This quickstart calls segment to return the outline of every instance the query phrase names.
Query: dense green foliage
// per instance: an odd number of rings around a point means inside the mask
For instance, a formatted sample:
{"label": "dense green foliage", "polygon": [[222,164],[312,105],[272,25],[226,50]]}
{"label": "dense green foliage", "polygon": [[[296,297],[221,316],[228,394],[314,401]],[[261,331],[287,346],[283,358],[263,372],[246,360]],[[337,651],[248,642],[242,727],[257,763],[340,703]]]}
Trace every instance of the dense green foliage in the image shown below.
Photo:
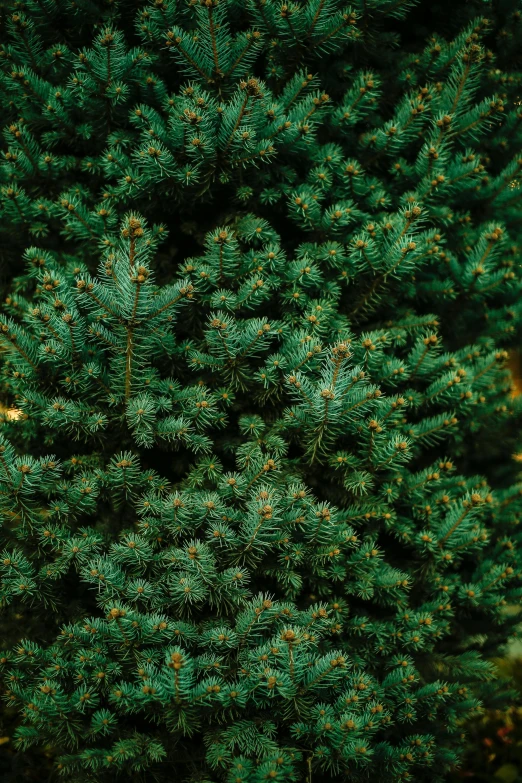
{"label": "dense green foliage", "polygon": [[28,0],[4,5],[0,82],[5,108],[0,237],[9,291],[0,319],[2,400],[23,414],[5,418],[0,435],[1,598],[5,649],[0,658],[8,716],[17,715],[16,743],[23,754],[44,746],[61,778],[72,781],[161,780],[238,783],[274,781],[439,781],[461,758],[466,720],[510,697],[489,660],[515,632],[516,616],[505,608],[520,601],[522,488],[512,459],[522,408],[506,366],[507,349],[519,339],[522,313],[520,171],[522,167],[522,13],[516,0],[421,6],[399,0],[361,0],[348,7],[338,0],[156,0],[152,3]]}

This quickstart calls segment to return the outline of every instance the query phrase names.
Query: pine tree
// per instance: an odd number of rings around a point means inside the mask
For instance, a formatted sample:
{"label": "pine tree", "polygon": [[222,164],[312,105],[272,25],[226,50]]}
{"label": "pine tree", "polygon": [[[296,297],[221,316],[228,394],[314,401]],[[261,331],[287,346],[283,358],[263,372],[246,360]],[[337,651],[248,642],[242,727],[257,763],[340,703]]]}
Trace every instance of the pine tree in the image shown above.
{"label": "pine tree", "polygon": [[0,589],[4,646],[0,659],[7,720],[17,721],[14,742],[22,759],[42,747],[63,780],[104,783],[115,779],[239,783],[271,781],[441,781],[462,757],[468,720],[512,696],[498,680],[491,660],[517,631],[516,607],[522,595],[522,484],[513,455],[522,413],[507,365],[509,349],[521,339],[522,10],[516,0],[439,5],[429,10],[411,0],[362,0],[349,7],[338,0],[157,0],[147,3],[26,0],[5,4],[0,77],[6,116],[1,174],[3,258],[9,292],[0,314],[1,398],[18,416],[4,415],[0,437]]}

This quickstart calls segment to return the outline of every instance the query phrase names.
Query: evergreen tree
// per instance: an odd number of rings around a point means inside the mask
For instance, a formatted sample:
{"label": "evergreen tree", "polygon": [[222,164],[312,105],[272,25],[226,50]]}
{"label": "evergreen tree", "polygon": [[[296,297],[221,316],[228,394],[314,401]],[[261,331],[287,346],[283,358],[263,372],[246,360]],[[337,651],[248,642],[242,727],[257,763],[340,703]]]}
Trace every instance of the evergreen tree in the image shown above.
{"label": "evergreen tree", "polygon": [[93,783],[115,780],[262,783],[266,781],[440,781],[460,762],[467,719],[510,698],[489,661],[516,632],[517,615],[507,609],[520,602],[522,486],[512,457],[522,416],[506,363],[521,323],[522,11],[517,0],[424,6],[409,0],[300,0],[156,0],[149,2],[25,0],[4,5],[0,82],[6,112],[2,169],[2,254],[9,290],[0,318],[2,399],[21,414],[4,418],[0,440],[0,590],[5,651],[0,656],[7,715],[17,715],[15,742],[22,756],[44,747],[61,779]]}

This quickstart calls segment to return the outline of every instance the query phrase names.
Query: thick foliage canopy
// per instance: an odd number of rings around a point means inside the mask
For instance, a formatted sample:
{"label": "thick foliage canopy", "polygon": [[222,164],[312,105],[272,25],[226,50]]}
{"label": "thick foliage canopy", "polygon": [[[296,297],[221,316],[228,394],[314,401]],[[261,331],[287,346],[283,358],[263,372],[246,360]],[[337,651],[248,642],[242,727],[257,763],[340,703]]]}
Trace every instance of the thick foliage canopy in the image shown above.
{"label": "thick foliage canopy", "polygon": [[0,318],[3,399],[19,413],[5,415],[0,438],[1,596],[6,642],[0,661],[9,713],[19,715],[15,738],[22,754],[45,745],[64,780],[173,780],[242,783],[327,780],[438,781],[459,761],[466,719],[503,700],[490,659],[515,631],[516,617],[505,610],[520,601],[522,487],[511,458],[522,408],[505,365],[522,317],[520,171],[522,163],[519,55],[522,31],[518,2],[466,3],[454,13],[440,5],[425,36],[414,2],[311,0],[288,4],[267,0],[157,0],[148,4],[25,0],[6,14],[0,78],[8,116],[1,178],[5,270],[24,258],[24,273],[14,278]]}

